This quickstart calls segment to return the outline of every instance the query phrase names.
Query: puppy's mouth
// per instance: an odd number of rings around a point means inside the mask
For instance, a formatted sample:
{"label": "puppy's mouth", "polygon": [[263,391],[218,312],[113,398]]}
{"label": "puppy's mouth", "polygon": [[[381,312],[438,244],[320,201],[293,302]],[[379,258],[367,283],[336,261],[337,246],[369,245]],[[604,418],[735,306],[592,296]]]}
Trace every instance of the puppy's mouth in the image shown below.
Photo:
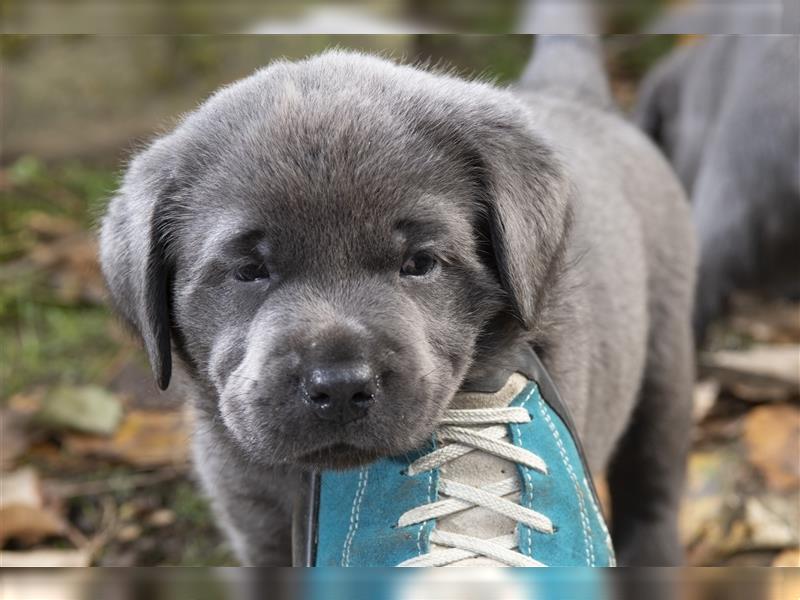
{"label": "puppy's mouth", "polygon": [[366,464],[382,458],[385,454],[377,450],[361,448],[344,443],[336,443],[300,455],[295,459],[297,463],[303,466],[319,469],[345,470]]}

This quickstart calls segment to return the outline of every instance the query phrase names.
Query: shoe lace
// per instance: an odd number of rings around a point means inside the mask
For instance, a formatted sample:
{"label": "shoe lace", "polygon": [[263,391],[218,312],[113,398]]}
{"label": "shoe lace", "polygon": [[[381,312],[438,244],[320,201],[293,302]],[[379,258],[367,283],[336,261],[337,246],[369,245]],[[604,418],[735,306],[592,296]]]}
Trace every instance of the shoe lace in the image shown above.
{"label": "shoe lace", "polygon": [[[450,409],[446,413],[436,434],[441,446],[416,460],[406,470],[410,476],[439,468],[447,463],[472,452],[479,451],[528,467],[544,474],[548,473],[547,465],[539,456],[508,441],[508,425],[531,422],[531,414],[523,407],[498,407],[500,408]],[[508,478],[479,488],[441,477],[438,489],[441,499],[412,509],[402,514],[396,526],[403,527],[419,524],[432,519],[437,519],[476,507],[484,507],[540,532],[550,534],[554,533],[553,523],[544,515],[504,497],[521,493],[521,477]],[[444,548],[406,560],[398,566],[445,566],[468,558],[485,557],[510,566],[546,566],[540,562],[519,552],[518,535],[514,534],[485,539],[434,529],[430,535],[430,543]]]}

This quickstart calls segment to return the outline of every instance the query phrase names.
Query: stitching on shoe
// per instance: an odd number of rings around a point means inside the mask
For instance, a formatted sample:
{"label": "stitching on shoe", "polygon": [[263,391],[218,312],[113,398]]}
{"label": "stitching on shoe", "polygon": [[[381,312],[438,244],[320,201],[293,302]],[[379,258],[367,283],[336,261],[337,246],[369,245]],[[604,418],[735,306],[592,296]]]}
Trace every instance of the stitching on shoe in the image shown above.
{"label": "stitching on shoe", "polygon": [[[521,469],[528,487],[526,491],[531,496],[531,502],[529,502],[527,508],[532,508],[532,494],[533,486],[530,474],[530,469],[522,465]],[[528,555],[532,557],[533,553],[532,542],[532,528],[527,526],[521,526],[526,528],[526,536],[528,548]],[[537,386],[533,386],[525,398],[521,401],[520,406],[525,408],[530,399],[537,390]],[[520,445],[522,442],[522,434],[520,425],[514,425],[518,439],[519,437]],[[524,496],[520,499],[523,500]]]}
{"label": "stitching on shoe", "polygon": [[[422,541],[422,535],[427,521],[423,521],[420,525],[417,536],[418,557],[423,554]],[[427,473],[428,475],[427,502],[430,503],[433,501],[432,493],[433,483],[433,469]]]}
{"label": "stitching on shoe", "polygon": [[596,519],[604,534],[604,540],[606,548],[609,554],[609,562],[611,566],[615,566],[615,557],[612,543],[610,533],[607,527],[604,519],[595,501],[594,496],[591,492],[587,479],[584,476],[583,481],[584,487],[587,491],[594,514]]}
{"label": "stitching on shoe", "polygon": [[344,543],[341,565],[344,567],[349,566],[351,554],[352,543],[359,524],[359,519],[361,504],[366,489],[369,471],[366,467],[362,467],[359,473],[358,485],[351,510],[349,530]]}
{"label": "stitching on shoe", "polygon": [[583,497],[578,482],[577,477],[567,456],[566,450],[560,436],[544,406],[544,402],[540,398],[539,407],[540,413],[543,415],[557,444],[563,462],[573,483],[576,495],[578,501],[586,555],[589,560],[590,566],[595,566],[595,560],[593,548],[589,542],[589,522]]}

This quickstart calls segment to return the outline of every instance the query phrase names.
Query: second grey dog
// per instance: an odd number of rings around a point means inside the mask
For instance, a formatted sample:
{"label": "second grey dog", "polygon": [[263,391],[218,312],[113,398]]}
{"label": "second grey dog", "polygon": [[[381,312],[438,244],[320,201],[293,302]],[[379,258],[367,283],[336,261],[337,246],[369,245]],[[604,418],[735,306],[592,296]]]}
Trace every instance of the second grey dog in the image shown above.
{"label": "second grey dog", "polygon": [[142,337],[161,388],[169,384],[173,366],[195,409],[194,453],[197,470],[240,559],[247,564],[285,564],[289,559],[289,514],[303,469],[338,468],[408,451],[430,436],[461,383],[498,367],[524,343],[536,346],[570,408],[594,472],[608,471],[613,498],[613,535],[622,564],[671,564],[681,560],[675,518],[681,492],[688,441],[692,358],[690,318],[694,260],[688,205],[668,164],[644,136],[615,113],[603,77],[593,89],[546,64],[564,53],[597,66],[594,43],[549,39],[515,92],[347,52],[329,52],[301,62],[278,62],[219,92],[134,159],[101,227],[102,266],[116,307]]}
{"label": "second grey dog", "polygon": [[736,290],[757,290],[783,294],[800,292],[800,35],[775,36],[721,36],[679,49],[654,69],[644,82],[636,111],[637,121],[664,149],[691,195],[700,248],[700,266],[695,324],[697,337],[701,341],[711,320],[723,313],[732,292]]}

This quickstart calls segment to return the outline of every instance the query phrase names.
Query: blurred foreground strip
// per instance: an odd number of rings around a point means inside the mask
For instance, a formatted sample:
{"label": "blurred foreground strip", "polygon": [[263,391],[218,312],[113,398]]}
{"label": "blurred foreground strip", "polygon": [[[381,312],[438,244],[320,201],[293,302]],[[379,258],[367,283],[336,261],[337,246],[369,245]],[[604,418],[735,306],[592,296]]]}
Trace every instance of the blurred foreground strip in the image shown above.
{"label": "blurred foreground strip", "polygon": [[[83,550],[57,550],[39,550],[18,552],[6,551],[0,551],[0,567],[6,568],[21,567],[90,567],[91,557],[90,552]],[[4,600],[7,596],[3,595]]]}
{"label": "blurred foreground strip", "polygon": [[795,600],[800,594],[800,572],[793,569],[578,569],[574,568],[554,569],[373,569],[191,569],[162,568],[158,569],[114,570],[6,570],[0,574],[4,600],[75,600],[156,598],[160,599],[223,600],[229,598],[239,600],[368,600],[565,600]]}

